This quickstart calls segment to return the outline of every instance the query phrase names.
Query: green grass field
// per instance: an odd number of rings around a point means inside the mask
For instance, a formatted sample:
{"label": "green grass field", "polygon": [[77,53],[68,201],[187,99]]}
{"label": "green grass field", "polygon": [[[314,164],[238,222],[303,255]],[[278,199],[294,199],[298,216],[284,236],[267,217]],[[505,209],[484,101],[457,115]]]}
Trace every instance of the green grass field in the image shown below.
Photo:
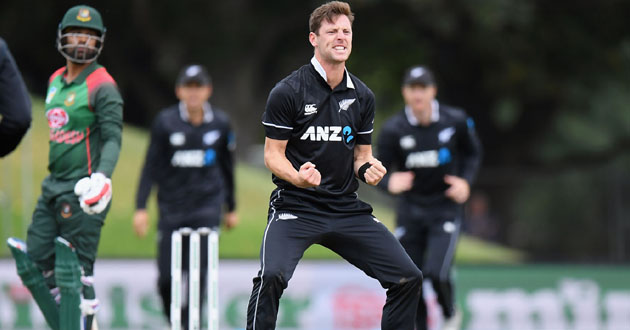
{"label": "green grass field", "polygon": [[[135,237],[132,226],[136,189],[139,175],[148,143],[148,131],[125,125],[121,155],[113,177],[113,185],[114,197],[112,207],[105,224],[99,249],[99,257],[128,258],[142,258],[155,256],[156,240],[155,226],[157,218],[155,196],[151,197],[148,207],[152,221],[152,227],[148,236],[142,239]],[[16,152],[0,160],[0,237],[4,239],[11,235],[25,238],[25,230],[30,220],[30,214],[40,191],[40,183],[47,174],[48,140],[48,128],[44,115],[42,99],[35,99],[33,110],[34,121],[31,130]],[[222,231],[220,243],[220,255],[224,258],[257,258],[265,225],[269,195],[273,188],[269,171],[239,162],[236,173],[238,211],[241,222],[238,227],[230,231]],[[517,263],[525,260],[522,253],[464,235],[460,241],[456,256],[456,263],[482,263],[505,264]],[[390,207],[373,202],[375,216],[389,227],[393,229],[393,213]],[[305,258],[339,258],[333,253],[319,246],[313,246],[305,253]],[[0,249],[0,256],[8,256],[8,249]]]}

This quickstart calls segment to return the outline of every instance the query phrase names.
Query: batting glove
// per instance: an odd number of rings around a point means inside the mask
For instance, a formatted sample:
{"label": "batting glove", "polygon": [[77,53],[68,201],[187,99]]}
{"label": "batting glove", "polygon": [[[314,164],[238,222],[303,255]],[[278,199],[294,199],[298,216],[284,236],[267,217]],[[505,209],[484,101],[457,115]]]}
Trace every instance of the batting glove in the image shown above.
{"label": "batting glove", "polygon": [[80,205],[84,212],[88,214],[97,214],[104,211],[111,199],[112,195],[112,185],[111,180],[101,173],[93,173],[90,177],[86,177],[79,180],[76,184],[74,190],[75,193],[79,198]]}

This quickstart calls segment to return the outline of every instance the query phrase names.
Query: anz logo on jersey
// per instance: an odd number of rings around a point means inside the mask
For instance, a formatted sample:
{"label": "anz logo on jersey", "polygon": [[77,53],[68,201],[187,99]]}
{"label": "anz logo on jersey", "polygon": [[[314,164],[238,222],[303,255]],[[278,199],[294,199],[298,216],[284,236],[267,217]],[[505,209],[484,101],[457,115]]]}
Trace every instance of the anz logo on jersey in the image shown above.
{"label": "anz logo on jersey", "polygon": [[405,164],[406,168],[410,169],[417,168],[432,168],[447,164],[451,162],[452,158],[451,153],[449,149],[444,147],[437,150],[432,150],[413,152],[408,155],[406,159]]}
{"label": "anz logo on jersey", "polygon": [[175,167],[202,167],[211,166],[215,164],[216,160],[216,151],[213,149],[208,149],[204,150],[179,150],[174,153],[171,161],[171,165]]}
{"label": "anz logo on jersey", "polygon": [[348,126],[340,127],[342,126],[309,126],[306,131],[300,138],[300,140],[320,141],[331,142],[338,142],[342,141],[347,144],[348,144],[354,139],[354,135],[352,133],[352,129]]}

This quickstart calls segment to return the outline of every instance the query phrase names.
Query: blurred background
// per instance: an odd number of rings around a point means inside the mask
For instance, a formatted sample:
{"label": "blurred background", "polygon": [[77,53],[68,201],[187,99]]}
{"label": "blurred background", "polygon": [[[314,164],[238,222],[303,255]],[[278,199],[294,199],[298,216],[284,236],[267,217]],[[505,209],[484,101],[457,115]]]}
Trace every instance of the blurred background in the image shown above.
{"label": "blurred background", "polygon": [[[459,301],[466,313],[465,325],[469,328],[488,329],[476,323],[475,304],[479,299],[488,307],[488,292],[503,293],[512,288],[531,298],[540,290],[554,288],[562,307],[554,319],[518,306],[513,309],[532,316],[531,325],[499,318],[505,328],[556,328],[592,322],[599,328],[613,329],[615,324],[630,325],[630,98],[630,26],[627,21],[630,2],[619,0],[588,1],[500,0],[350,0],[355,15],[353,52],[346,66],[375,92],[377,102],[374,140],[386,118],[403,108],[400,87],[403,70],[416,63],[430,66],[437,77],[439,102],[464,108],[474,120],[485,150],[483,165],[468,205],[465,229],[456,257]],[[271,185],[270,174],[261,163],[264,134],[260,121],[267,95],[276,82],[310,60],[313,51],[307,39],[309,13],[323,1],[186,1],[111,0],[85,2],[100,10],[107,28],[105,47],[99,60],[117,81],[125,102],[125,125],[121,157],[114,176],[115,199],[103,233],[99,257],[151,259],[155,254],[155,231],[143,241],[134,237],[131,226],[134,196],[148,140],[148,127],[159,110],[175,102],[174,79],[184,64],[201,63],[208,67],[214,82],[213,104],[229,112],[238,140],[237,195],[242,226],[221,235],[221,257],[227,259],[251,260],[249,279],[254,276]],[[0,161],[0,237],[24,236],[47,164],[47,131],[42,102],[49,74],[66,63],[55,48],[57,26],[64,12],[77,1],[3,0],[0,4],[0,36],[7,41],[32,95],[34,125],[16,152]],[[374,204],[376,215],[393,229],[392,200],[373,189],[361,187],[360,195]],[[586,297],[593,294],[594,304],[566,312],[566,297]],[[312,248],[306,254],[308,260],[337,262],[339,258],[323,249]],[[3,311],[0,297],[0,326],[16,322],[16,313]],[[591,310],[589,321],[580,321],[578,310]],[[308,328],[289,320],[286,327]],[[149,205],[155,222],[155,200]],[[9,250],[0,248],[0,256],[6,258]]]}

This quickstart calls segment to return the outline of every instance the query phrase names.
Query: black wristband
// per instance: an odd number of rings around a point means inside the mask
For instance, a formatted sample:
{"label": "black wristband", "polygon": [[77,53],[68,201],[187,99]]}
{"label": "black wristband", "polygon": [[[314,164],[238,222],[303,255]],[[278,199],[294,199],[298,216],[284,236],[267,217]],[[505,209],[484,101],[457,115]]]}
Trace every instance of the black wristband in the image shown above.
{"label": "black wristband", "polygon": [[371,164],[369,162],[365,162],[358,170],[358,176],[361,181],[366,182],[365,175],[367,169],[371,167]]}

